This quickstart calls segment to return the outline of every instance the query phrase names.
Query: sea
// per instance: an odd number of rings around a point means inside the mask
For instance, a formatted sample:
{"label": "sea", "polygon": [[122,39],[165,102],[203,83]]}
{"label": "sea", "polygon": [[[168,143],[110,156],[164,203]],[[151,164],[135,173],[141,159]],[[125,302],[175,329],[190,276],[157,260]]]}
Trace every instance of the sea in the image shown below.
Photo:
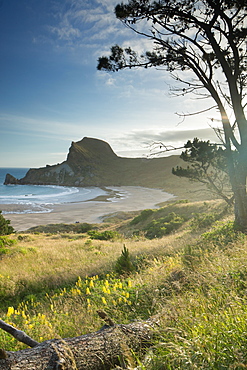
{"label": "sea", "polygon": [[15,213],[40,213],[51,212],[54,204],[76,203],[91,200],[99,196],[106,195],[109,193],[105,190],[97,187],[72,187],[48,185],[4,185],[5,175],[9,173],[18,179],[23,178],[28,170],[28,168],[0,168],[0,204],[9,205],[17,205],[17,207],[6,207],[4,208],[8,210],[3,210],[2,214]]}

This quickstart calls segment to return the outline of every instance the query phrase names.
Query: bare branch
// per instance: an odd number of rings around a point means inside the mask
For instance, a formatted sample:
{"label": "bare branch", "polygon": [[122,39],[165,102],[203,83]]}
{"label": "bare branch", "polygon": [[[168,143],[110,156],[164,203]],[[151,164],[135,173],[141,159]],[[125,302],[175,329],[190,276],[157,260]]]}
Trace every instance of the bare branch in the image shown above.
{"label": "bare branch", "polygon": [[34,347],[38,345],[40,344],[34,340],[30,337],[24,332],[19,330],[8,324],[2,320],[0,320],[0,328],[5,331],[12,335],[14,338],[30,347]]}
{"label": "bare branch", "polygon": [[213,106],[206,109],[202,110],[201,110],[197,112],[189,113],[180,113],[176,112],[175,114],[179,116],[180,117],[185,117],[192,116],[207,112],[208,111],[216,108],[216,106]]}

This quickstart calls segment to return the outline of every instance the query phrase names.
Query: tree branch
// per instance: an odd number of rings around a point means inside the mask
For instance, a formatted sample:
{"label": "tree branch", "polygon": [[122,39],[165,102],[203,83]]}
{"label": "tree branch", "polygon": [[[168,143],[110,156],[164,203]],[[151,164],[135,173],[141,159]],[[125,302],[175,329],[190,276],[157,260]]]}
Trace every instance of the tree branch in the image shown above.
{"label": "tree branch", "polygon": [[40,344],[34,340],[30,337],[24,332],[19,330],[8,324],[2,320],[0,320],[0,328],[5,331],[12,335],[14,338],[30,347],[34,347],[38,345]]}
{"label": "tree branch", "polygon": [[[6,351],[3,357],[0,356],[0,370],[55,370],[59,369],[66,370],[109,370],[116,366],[120,366],[124,368],[135,365],[135,359],[131,351],[137,351],[140,355],[142,350],[151,345],[158,319],[155,317],[143,322],[134,322],[127,325],[123,325],[105,326],[97,332],[73,338],[48,340],[33,347],[15,352]],[[103,316],[103,320],[107,319]]]}

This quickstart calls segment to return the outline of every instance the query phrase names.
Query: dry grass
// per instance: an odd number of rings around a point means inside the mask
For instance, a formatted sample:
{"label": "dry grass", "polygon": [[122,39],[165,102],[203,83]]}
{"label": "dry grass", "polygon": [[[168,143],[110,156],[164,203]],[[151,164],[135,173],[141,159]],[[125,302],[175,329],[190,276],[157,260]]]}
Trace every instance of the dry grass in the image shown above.
{"label": "dry grass", "polygon": [[[65,233],[49,234],[21,234],[12,235],[12,238],[17,240],[18,248],[18,252],[9,256],[5,256],[0,265],[0,276],[5,277],[9,277],[8,284],[5,284],[5,292],[7,295],[8,289],[10,295],[31,290],[35,287],[39,290],[46,290],[72,283],[80,276],[102,275],[112,270],[115,264],[117,259],[120,255],[124,244],[129,250],[132,258],[141,257],[151,259],[157,257],[167,255],[172,255],[182,248],[186,245],[192,243],[198,233],[195,230],[192,235],[189,228],[190,220],[188,220],[183,226],[181,230],[160,239],[148,240],[141,236],[135,237],[130,236],[126,239],[123,237],[114,241],[109,241],[91,240],[84,234]],[[196,212],[202,213],[206,211],[210,212],[221,211],[223,207],[222,202],[216,201],[207,201],[209,202],[186,203],[169,204],[159,212],[161,216],[170,212],[176,212],[189,219]],[[129,220],[122,223],[121,231],[131,230]],[[110,224],[106,224],[104,228],[113,229],[114,225]],[[116,227],[120,228],[118,222]]]}

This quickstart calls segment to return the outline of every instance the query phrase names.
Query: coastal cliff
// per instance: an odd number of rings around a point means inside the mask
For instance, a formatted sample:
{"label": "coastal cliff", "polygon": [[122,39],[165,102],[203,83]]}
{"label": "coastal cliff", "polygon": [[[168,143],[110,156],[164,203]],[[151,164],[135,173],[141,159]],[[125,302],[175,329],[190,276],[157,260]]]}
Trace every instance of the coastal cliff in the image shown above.
{"label": "coastal cliff", "polygon": [[18,179],[7,173],[4,185],[13,184],[18,184],[22,185],[26,184],[39,185],[86,186],[141,186],[165,188],[169,187],[169,178],[174,177],[171,173],[171,168],[182,163],[178,156],[172,156],[168,157],[147,159],[148,158],[126,158],[117,156],[112,149],[109,144],[99,139],[85,137],[80,141],[76,142],[72,142],[67,158],[63,163],[48,166],[36,169],[30,169],[22,179]]}

